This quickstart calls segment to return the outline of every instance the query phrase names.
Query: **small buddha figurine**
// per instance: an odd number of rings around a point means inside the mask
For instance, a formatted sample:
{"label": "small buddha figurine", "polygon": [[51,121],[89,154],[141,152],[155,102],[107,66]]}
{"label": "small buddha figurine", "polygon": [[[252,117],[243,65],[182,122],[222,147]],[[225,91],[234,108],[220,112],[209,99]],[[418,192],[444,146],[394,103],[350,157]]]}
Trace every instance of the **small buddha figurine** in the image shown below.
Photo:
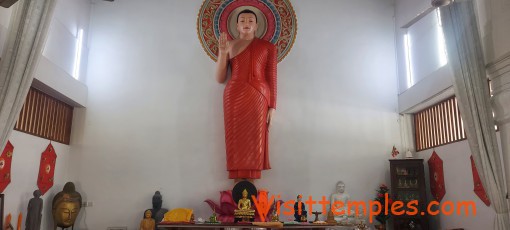
{"label": "small buddha figurine", "polygon": [[329,210],[327,214],[327,218],[326,222],[329,224],[335,224],[338,222],[335,219],[334,213],[333,213],[331,209],[330,212]]}
{"label": "small buddha figurine", "polygon": [[245,188],[242,192],[242,197],[238,202],[238,209],[234,211],[234,216],[243,220],[244,221],[248,221],[253,218],[255,214],[255,210],[251,209],[251,202],[249,198],[248,197],[248,192]]}
{"label": "small buddha figurine", "polygon": [[242,199],[239,200],[238,205],[238,209],[241,210],[250,210],[251,208],[251,203],[250,199],[247,198],[248,193],[246,189],[244,189],[242,193],[243,196]]}
{"label": "small buddha figurine", "polygon": [[273,210],[271,218],[271,222],[280,222],[279,217],[277,210],[277,208],[276,199],[273,203]]}
{"label": "small buddha figurine", "polygon": [[298,195],[297,198],[297,202],[295,202],[294,207],[294,213],[295,221],[300,222],[307,222],[307,212],[305,203],[302,202],[302,195]]}
{"label": "small buddha figurine", "polygon": [[162,208],[162,205],[163,201],[161,193],[158,191],[156,191],[152,198],[152,200],[153,208],[151,209],[152,215],[154,220],[158,223],[162,221],[165,215],[169,210],[165,208]]}
{"label": "small buddha figurine", "polygon": [[215,209],[212,215],[212,216],[209,217],[209,223],[218,223],[217,215],[216,214]]}
{"label": "small buddha figurine", "polygon": [[155,228],[155,221],[156,220],[152,219],[152,213],[150,209],[149,209],[144,212],[144,218],[140,223],[140,230],[154,230]]}

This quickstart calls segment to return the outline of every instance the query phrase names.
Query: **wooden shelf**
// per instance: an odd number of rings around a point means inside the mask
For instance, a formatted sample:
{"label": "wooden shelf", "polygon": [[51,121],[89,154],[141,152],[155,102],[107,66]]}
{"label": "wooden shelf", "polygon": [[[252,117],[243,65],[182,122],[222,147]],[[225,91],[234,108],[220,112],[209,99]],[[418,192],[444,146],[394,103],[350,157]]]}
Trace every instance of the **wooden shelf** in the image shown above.
{"label": "wooden shelf", "polygon": [[[260,229],[274,229],[269,227],[264,227],[248,224],[237,224],[233,223],[219,224],[177,224],[159,223],[157,226],[158,229],[227,229],[231,228],[242,229],[251,229],[255,228]],[[345,226],[331,225],[325,225],[305,224],[300,225],[285,225],[283,229],[328,229],[349,230],[353,230],[354,227]]]}
{"label": "wooden shelf", "polygon": [[416,175],[396,175],[397,177],[402,178],[418,178],[418,176]]}
{"label": "wooden shelf", "polygon": [[397,193],[399,191],[420,191],[420,188],[396,188],[395,187],[396,191],[392,193]]}
{"label": "wooden shelf", "polygon": [[[428,230],[429,228],[427,215],[421,215],[422,209],[424,204],[427,204],[426,195],[426,188],[424,176],[424,170],[423,159],[392,159],[390,162],[391,186],[391,195],[397,200],[399,193],[412,192],[416,194],[417,192],[419,206],[417,215],[407,216],[409,215],[392,216],[393,220],[393,229],[395,230],[408,229],[408,224],[412,222],[416,227],[418,229]],[[402,178],[408,178],[417,179],[417,187],[409,188],[399,188],[399,179],[402,184]],[[406,175],[398,174],[403,167],[407,172],[412,172],[412,175]]]}

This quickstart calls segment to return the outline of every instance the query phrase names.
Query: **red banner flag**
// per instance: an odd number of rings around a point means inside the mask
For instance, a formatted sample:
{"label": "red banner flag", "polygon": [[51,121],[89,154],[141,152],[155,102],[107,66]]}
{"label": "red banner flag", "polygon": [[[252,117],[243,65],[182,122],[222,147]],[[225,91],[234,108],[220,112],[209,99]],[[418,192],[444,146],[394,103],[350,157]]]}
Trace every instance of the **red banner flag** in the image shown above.
{"label": "red banner flag", "polygon": [[446,192],[444,179],[443,162],[441,158],[439,157],[435,151],[433,151],[433,153],[428,161],[429,168],[430,182],[431,192],[436,201],[440,202],[443,198]]}
{"label": "red banner flag", "polygon": [[472,156],[470,156],[470,159],[472,168],[474,187],[474,191],[477,196],[487,205],[485,206],[490,206],[491,203],[485,191],[478,173]]}
{"label": "red banner flag", "polygon": [[43,195],[53,186],[54,182],[54,176],[56,160],[57,156],[53,147],[50,143],[42,154],[41,157],[39,173],[38,177],[37,184],[42,195]]}
{"label": "red banner flag", "polygon": [[8,141],[1,155],[0,156],[0,192],[1,194],[10,183],[11,181],[11,165],[13,153],[14,148],[12,144]]}

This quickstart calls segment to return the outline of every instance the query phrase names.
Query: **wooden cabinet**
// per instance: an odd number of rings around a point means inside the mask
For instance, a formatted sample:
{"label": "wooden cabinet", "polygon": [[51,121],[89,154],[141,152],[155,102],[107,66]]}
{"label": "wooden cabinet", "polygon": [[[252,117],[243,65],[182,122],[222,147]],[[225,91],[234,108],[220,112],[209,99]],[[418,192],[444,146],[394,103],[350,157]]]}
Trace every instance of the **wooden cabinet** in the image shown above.
{"label": "wooden cabinet", "polygon": [[[423,159],[391,159],[390,162],[391,184],[391,193],[394,201],[402,201],[405,206],[401,209],[395,211],[405,211],[404,215],[392,215],[393,230],[429,230],[427,210],[427,201]],[[414,212],[416,212],[416,215],[407,215]],[[414,203],[408,203],[414,201]]]}

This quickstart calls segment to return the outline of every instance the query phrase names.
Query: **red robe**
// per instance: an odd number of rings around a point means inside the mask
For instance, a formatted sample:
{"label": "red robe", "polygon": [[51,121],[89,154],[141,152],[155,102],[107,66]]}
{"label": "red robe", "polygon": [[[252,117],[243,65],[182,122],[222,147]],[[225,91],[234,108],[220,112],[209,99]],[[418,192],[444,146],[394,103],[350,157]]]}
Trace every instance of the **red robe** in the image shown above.
{"label": "red robe", "polygon": [[226,152],[227,158],[227,167],[230,179],[260,179],[262,170],[270,169],[268,154],[268,137],[267,116],[268,108],[276,108],[277,83],[276,71],[277,61],[277,50],[275,46],[269,42],[255,38],[246,49],[230,60],[231,70],[231,77],[224,91],[224,109]]}

